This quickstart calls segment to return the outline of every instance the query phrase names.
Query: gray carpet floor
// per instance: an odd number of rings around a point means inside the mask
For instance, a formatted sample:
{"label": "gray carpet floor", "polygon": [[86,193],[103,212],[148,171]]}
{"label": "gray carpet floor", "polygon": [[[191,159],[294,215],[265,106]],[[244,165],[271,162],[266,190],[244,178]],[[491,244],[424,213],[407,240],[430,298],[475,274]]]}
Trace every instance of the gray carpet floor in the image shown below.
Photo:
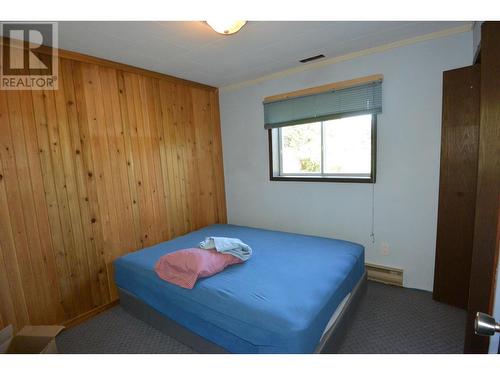
{"label": "gray carpet floor", "polygon": [[[367,291],[354,316],[353,322],[340,348],[340,353],[358,353],[362,354],[377,353],[462,353],[466,315],[465,311],[432,300],[432,293],[421,291],[401,288],[370,282],[369,281]],[[117,306],[79,325],[64,331],[57,337],[57,345],[60,353],[195,353],[192,349],[128,314],[121,307]]]}

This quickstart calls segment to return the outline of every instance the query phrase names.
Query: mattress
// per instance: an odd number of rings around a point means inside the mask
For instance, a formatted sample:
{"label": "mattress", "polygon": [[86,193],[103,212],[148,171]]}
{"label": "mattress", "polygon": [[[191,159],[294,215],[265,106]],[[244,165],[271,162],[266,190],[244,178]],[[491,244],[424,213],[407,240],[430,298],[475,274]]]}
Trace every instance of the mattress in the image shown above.
{"label": "mattress", "polygon": [[[172,240],[123,256],[114,262],[116,284],[161,313],[191,331],[233,353],[313,353],[330,319],[339,305],[355,286],[364,273],[364,249],[361,245],[345,241],[230,225],[218,224],[203,228]],[[198,281],[192,290],[184,289],[160,279],[154,271],[154,265],[161,256],[182,248],[195,247],[207,236],[237,237],[252,247],[254,255],[247,262],[231,266],[219,274]]]}

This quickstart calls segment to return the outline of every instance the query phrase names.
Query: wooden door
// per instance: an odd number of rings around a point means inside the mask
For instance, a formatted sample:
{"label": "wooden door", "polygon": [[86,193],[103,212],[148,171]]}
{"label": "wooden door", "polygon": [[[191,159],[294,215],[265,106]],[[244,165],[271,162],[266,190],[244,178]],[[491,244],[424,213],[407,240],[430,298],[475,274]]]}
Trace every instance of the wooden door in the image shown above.
{"label": "wooden door", "polygon": [[480,67],[476,65],[443,72],[443,103],[439,202],[435,270],[433,296],[435,300],[466,309],[468,305],[469,284],[473,242],[475,210],[478,155],[479,121]]}
{"label": "wooden door", "polygon": [[500,22],[486,22],[482,25],[481,40],[481,84],[480,93],[481,97],[479,151],[477,188],[473,251],[472,256],[467,326],[464,352],[469,353],[484,353],[488,352],[489,338],[474,335],[474,320],[476,312],[481,311],[491,315],[494,301],[495,278],[498,261],[498,242],[497,237],[500,184]]}

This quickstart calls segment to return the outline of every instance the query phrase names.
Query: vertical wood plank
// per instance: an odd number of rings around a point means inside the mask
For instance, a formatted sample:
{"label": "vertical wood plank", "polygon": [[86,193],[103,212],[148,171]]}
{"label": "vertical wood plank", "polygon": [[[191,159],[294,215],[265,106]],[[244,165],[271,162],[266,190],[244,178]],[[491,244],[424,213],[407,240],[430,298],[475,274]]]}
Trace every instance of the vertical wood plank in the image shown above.
{"label": "vertical wood plank", "polygon": [[58,322],[66,318],[67,314],[63,303],[60,289],[55,257],[53,250],[53,246],[46,202],[43,178],[41,171],[39,152],[36,130],[36,126],[31,93],[27,90],[20,93],[21,112],[23,116],[24,133],[26,146],[27,159],[29,166],[29,176],[27,176],[31,183],[33,198],[33,206],[30,207],[29,214],[35,222],[38,229],[38,239],[40,246],[40,254],[42,267],[41,282],[45,287],[46,291],[43,297],[47,301],[47,305],[50,312],[49,314],[52,318],[52,323]]}
{"label": "vertical wood plank", "polygon": [[150,154],[152,159],[152,175],[155,185],[153,194],[154,198],[154,203],[158,209],[158,220],[157,224],[159,241],[164,241],[171,238],[171,233],[170,224],[168,218],[168,204],[166,198],[161,160],[163,150],[160,149],[160,139],[162,137],[159,131],[161,124],[161,116],[156,105],[155,99],[159,94],[155,85],[157,79],[146,78],[143,87],[143,93],[149,118],[148,124],[149,126]]}
{"label": "vertical wood plank", "polygon": [[[72,220],[78,228],[78,240],[80,244],[79,253],[80,267],[85,278],[85,282],[80,287],[85,298],[84,303],[86,311],[100,304],[99,283],[96,273],[97,266],[96,261],[97,254],[101,251],[102,241],[102,232],[99,226],[94,225],[93,219],[99,216],[99,211],[97,203],[97,198],[93,184],[89,182],[92,167],[89,168],[89,153],[89,146],[80,130],[86,119],[84,101],[77,103],[77,97],[75,81],[79,82],[79,65],[64,60],[59,63],[62,70],[62,93],[58,95],[58,110],[61,116],[67,123],[67,131],[63,126],[64,135],[69,138],[65,143],[64,152],[67,158],[71,160],[74,170],[68,172],[68,179],[71,183],[70,188],[71,192],[70,209]],[[80,218],[74,216],[79,210]]]}
{"label": "vertical wood plank", "polygon": [[175,116],[175,106],[173,102],[174,92],[175,86],[170,83],[163,81],[159,83],[160,97],[160,101],[162,116],[163,146],[165,149],[169,190],[171,195],[170,217],[175,235],[177,236],[182,234],[186,231],[182,197],[181,194],[181,188],[182,184],[177,160],[181,157],[178,151],[178,145],[177,136],[175,130],[177,126]]}
{"label": "vertical wood plank", "polygon": [[212,222],[217,216],[215,184],[215,178],[213,162],[213,141],[211,135],[211,125],[212,117],[209,93],[204,90],[199,90],[195,88],[191,88],[194,122],[193,130],[195,138],[196,151],[195,153],[196,159],[194,165],[197,167],[195,171],[199,181],[203,181],[199,189],[199,206],[202,209],[196,213],[201,220],[199,226],[205,226]]}
{"label": "vertical wood plank", "polygon": [[[29,320],[28,310],[16,253],[16,248],[13,236],[9,212],[8,208],[7,195],[5,187],[5,172],[2,164],[2,160],[0,157],[0,221],[4,225],[0,225],[1,261],[3,267],[0,271],[4,272],[3,277],[7,279],[7,284],[4,280],[0,286],[1,290],[0,294],[2,303],[6,303],[2,310],[2,315],[4,319],[4,325],[12,324],[18,328],[26,324]],[[2,107],[0,104],[0,117],[6,122],[5,112],[2,113]]]}
{"label": "vertical wood plank", "polygon": [[138,199],[137,203],[140,217],[140,246],[144,247],[151,243],[151,235],[154,224],[154,214],[151,199],[146,189],[144,182],[147,178],[147,161],[142,158],[142,150],[140,145],[142,129],[142,110],[140,104],[140,99],[138,77],[134,74],[124,74],[125,88],[128,112],[129,126],[126,133],[130,140],[132,158],[133,162],[135,181],[130,182],[136,186]]}
{"label": "vertical wood plank", "polygon": [[87,107],[89,114],[89,126],[91,146],[93,157],[93,161],[97,184],[99,206],[101,210],[101,217],[98,222],[103,234],[104,242],[102,251],[103,257],[99,259],[100,266],[98,272],[100,283],[106,283],[111,298],[117,298],[117,293],[110,277],[110,264],[112,259],[114,259],[114,252],[121,247],[123,234],[122,227],[118,221],[118,215],[117,211],[118,207],[116,200],[116,188],[114,182],[116,178],[116,172],[112,171],[108,141],[107,119],[104,107],[102,86],[99,71],[99,67],[85,64],[83,67],[84,74],[88,79],[85,83],[85,87]]}
{"label": "vertical wood plank", "polygon": [[17,318],[12,296],[11,291],[7,277],[7,268],[5,265],[2,246],[2,242],[0,242],[0,301],[3,301],[0,305],[0,317],[2,317],[2,321],[0,323],[0,329],[7,325],[3,322],[11,322],[12,324],[17,325]]}
{"label": "vertical wood plank", "polygon": [[158,231],[160,224],[159,208],[156,201],[157,192],[156,179],[155,179],[153,162],[151,154],[152,148],[150,129],[150,118],[148,110],[147,101],[145,90],[145,81],[150,78],[138,76],[134,76],[133,80],[134,94],[134,103],[136,107],[138,144],[139,152],[139,158],[142,166],[143,178],[140,182],[144,192],[147,204],[147,210],[150,224],[144,237],[144,244],[148,246],[161,241],[161,237]]}
{"label": "vertical wood plank", "polygon": [[71,316],[79,313],[77,306],[74,302],[77,291],[72,281],[71,274],[67,259],[67,254],[73,240],[67,235],[61,223],[61,214],[59,207],[57,193],[55,185],[50,146],[47,128],[48,127],[45,112],[43,100],[43,91],[32,92],[32,100],[37,142],[39,149],[39,159],[46,205],[49,219],[50,231],[52,242],[52,250],[55,261],[59,283],[61,302],[66,316]]}
{"label": "vertical wood plank", "polygon": [[157,153],[158,163],[156,167],[162,190],[161,195],[160,204],[164,206],[164,218],[166,225],[165,239],[169,239],[176,236],[175,222],[176,218],[174,216],[176,202],[175,201],[175,190],[172,189],[173,185],[172,181],[173,179],[170,160],[171,155],[167,148],[165,137],[169,137],[164,128],[164,114],[161,105],[161,101],[160,84],[159,80],[151,80],[152,84],[150,88],[148,102],[150,106],[150,110],[155,120],[155,137],[157,137],[156,147],[160,151]]}
{"label": "vertical wood plank", "polygon": [[183,99],[183,88],[175,84],[173,87],[173,95],[170,99],[173,103],[173,128],[176,140],[175,144],[176,152],[176,160],[178,168],[178,179],[180,183],[180,197],[177,198],[181,200],[184,222],[184,233],[191,231],[193,218],[190,213],[189,188],[189,178],[186,170],[189,166],[191,161],[187,151],[187,139],[185,129],[186,125],[185,106]]}
{"label": "vertical wood plank", "polygon": [[104,110],[104,129],[108,142],[108,157],[110,162],[109,169],[105,176],[108,187],[108,194],[113,194],[107,198],[113,202],[114,214],[114,219],[118,228],[120,240],[108,251],[108,255],[106,259],[106,264],[108,275],[108,281],[112,299],[116,299],[118,296],[116,288],[113,281],[113,274],[112,261],[121,255],[133,250],[137,247],[136,238],[134,234],[134,222],[133,213],[131,205],[131,196],[127,176],[128,178],[126,154],[124,142],[124,134],[118,94],[118,90],[116,78],[116,72],[112,69],[99,67],[99,75],[101,86],[101,92],[106,94],[101,96]]}
{"label": "vertical wood plank", "polygon": [[139,195],[137,185],[136,168],[138,167],[134,161],[132,146],[131,131],[133,119],[131,119],[132,113],[128,106],[127,94],[125,80],[125,74],[122,72],[117,72],[117,83],[119,95],[119,103],[122,125],[121,130],[123,133],[123,143],[127,166],[127,184],[129,188],[135,236],[135,243],[138,248],[142,247],[142,223],[139,202]]}
{"label": "vertical wood plank", "polygon": [[[13,100],[12,95],[2,94],[0,99],[2,108],[1,113],[8,113],[8,120],[3,115],[2,127],[0,133],[0,158],[2,159],[4,184],[7,198],[7,210],[9,213],[9,222],[11,226],[14,241],[19,272],[22,283],[28,315],[29,321],[39,322],[42,320],[44,303],[40,298],[39,289],[34,276],[34,270],[31,263],[31,258],[22,202],[23,202],[23,193],[20,188],[19,183],[19,176],[18,165],[16,161],[11,129],[22,127],[21,115],[15,105],[12,105]],[[21,157],[18,150],[18,157]],[[19,166],[23,167],[20,162]]]}
{"label": "vertical wood plank", "polygon": [[227,223],[227,214],[225,190],[222,145],[220,122],[219,99],[219,94],[217,89],[210,92],[210,105],[212,117],[211,125],[212,125],[211,133],[213,138],[213,148],[214,150],[213,155],[214,175],[216,187],[217,213],[217,223]]}
{"label": "vertical wood plank", "polygon": [[96,84],[91,68],[88,64],[80,63],[73,63],[73,81],[78,117],[81,153],[86,175],[86,183],[88,194],[88,206],[90,214],[90,223],[93,233],[97,235],[91,239],[94,244],[93,252],[88,254],[90,275],[94,307],[109,302],[110,296],[105,264],[105,249],[112,244],[113,239],[105,229],[109,222],[109,213],[102,181],[103,174],[99,144],[93,135],[97,133],[97,115],[94,94],[93,90]]}
{"label": "vertical wood plank", "polygon": [[76,286],[80,291],[82,313],[93,306],[91,288],[89,284],[89,266],[87,254],[95,247],[92,238],[96,235],[88,228],[89,216],[84,203],[81,199],[82,191],[86,195],[85,187],[79,186],[78,174],[83,172],[77,169],[75,164],[79,159],[72,140],[71,128],[75,127],[74,98],[72,87],[72,72],[70,63],[64,62],[61,66],[60,86],[58,90],[53,92],[54,109],[57,126],[62,166],[64,173],[64,184],[68,205],[66,209],[70,219],[75,248],[75,252],[71,255],[70,262],[73,266],[74,277]]}

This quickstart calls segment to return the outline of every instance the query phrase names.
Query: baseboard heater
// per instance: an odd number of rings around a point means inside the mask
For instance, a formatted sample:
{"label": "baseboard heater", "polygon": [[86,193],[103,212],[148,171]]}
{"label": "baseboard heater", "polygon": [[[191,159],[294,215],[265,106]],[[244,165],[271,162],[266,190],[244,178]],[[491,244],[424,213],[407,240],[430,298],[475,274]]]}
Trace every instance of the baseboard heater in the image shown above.
{"label": "baseboard heater", "polygon": [[365,267],[367,272],[367,276],[368,280],[403,287],[403,270],[395,268],[373,264],[367,263],[366,262]]}

